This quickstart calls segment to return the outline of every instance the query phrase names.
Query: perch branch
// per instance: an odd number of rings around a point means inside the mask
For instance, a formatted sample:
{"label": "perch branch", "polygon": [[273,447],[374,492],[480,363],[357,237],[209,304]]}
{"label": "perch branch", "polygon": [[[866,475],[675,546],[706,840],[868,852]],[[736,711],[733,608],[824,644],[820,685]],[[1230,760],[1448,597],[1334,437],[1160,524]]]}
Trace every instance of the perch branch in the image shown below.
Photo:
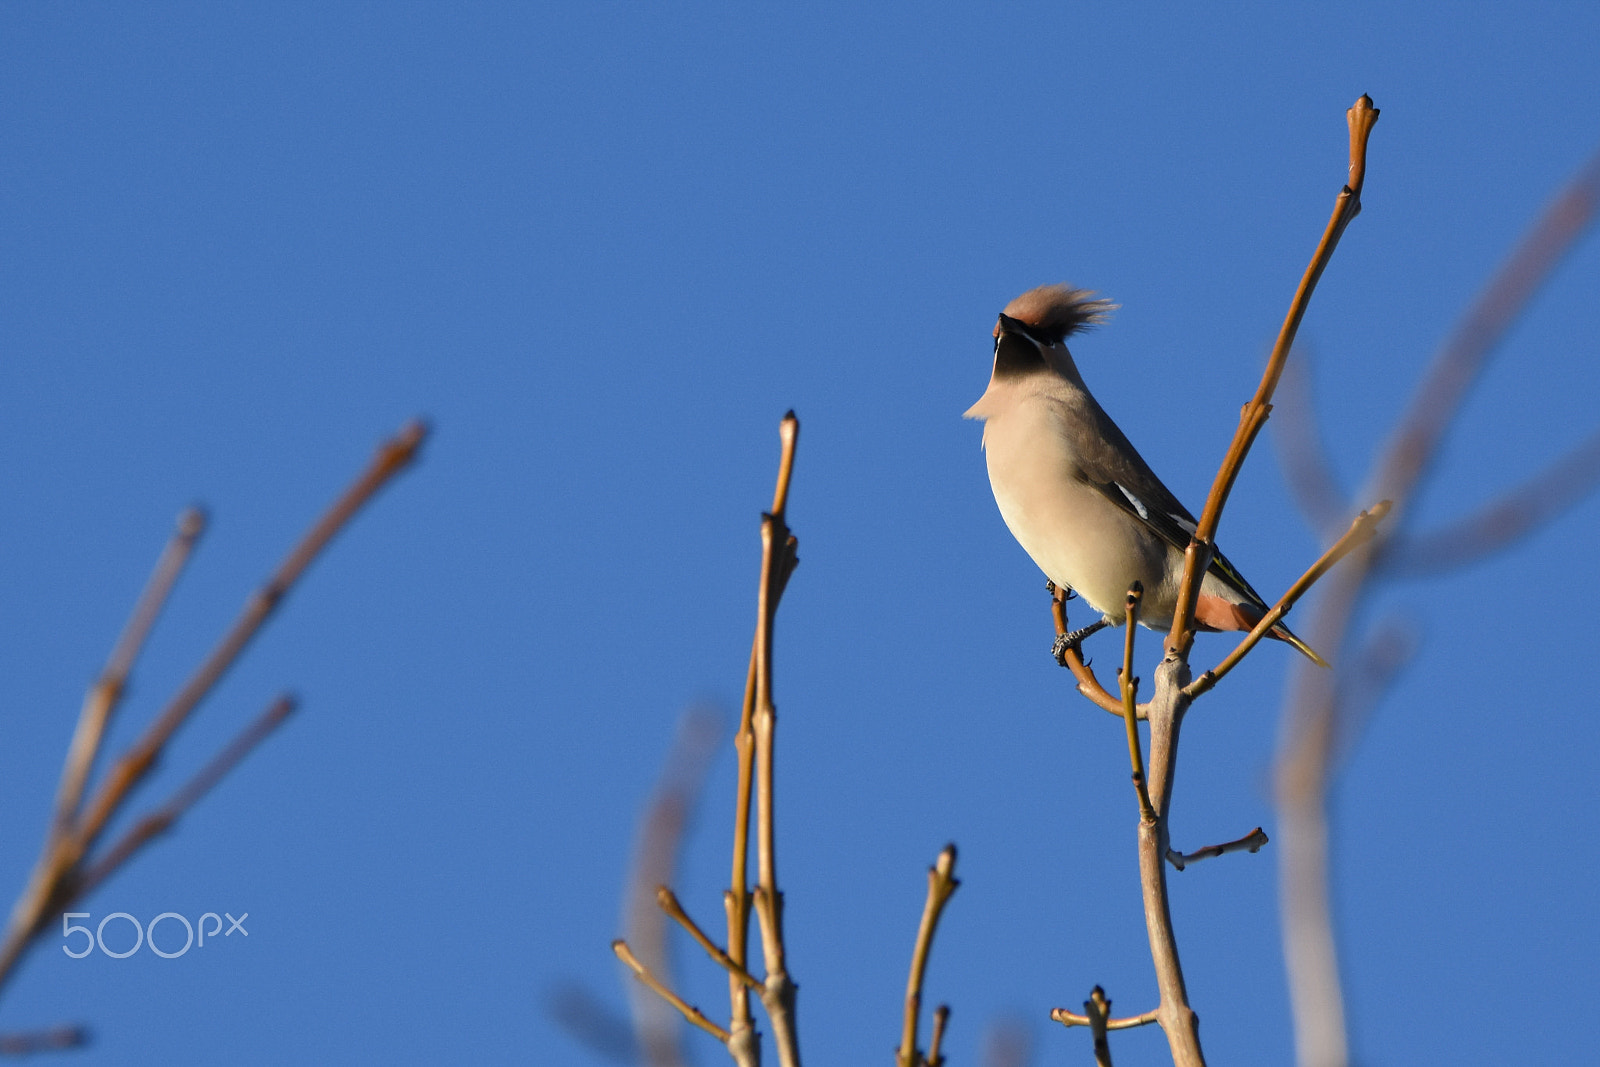
{"label": "perch branch", "polygon": [[[1119,718],[1123,716],[1122,701],[1107,691],[1089,666],[1083,659],[1079,649],[1074,645],[1063,650],[1058,661],[1070,669],[1078,683],[1077,690],[1098,707]],[[1052,599],[1052,611],[1057,637],[1062,637],[1068,633],[1065,605],[1066,590],[1059,588],[1051,581],[1049,587]],[[1138,717],[1145,718],[1142,708]]]}

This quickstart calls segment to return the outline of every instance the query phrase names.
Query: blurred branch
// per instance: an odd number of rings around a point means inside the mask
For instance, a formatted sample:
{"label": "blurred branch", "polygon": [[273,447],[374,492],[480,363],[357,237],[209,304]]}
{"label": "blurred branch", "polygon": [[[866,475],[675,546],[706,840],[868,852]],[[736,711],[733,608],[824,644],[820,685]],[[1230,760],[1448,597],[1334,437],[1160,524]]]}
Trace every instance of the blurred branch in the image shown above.
{"label": "blurred branch", "polygon": [[[1340,649],[1350,641],[1353,618],[1405,524],[1408,505],[1437,458],[1440,443],[1487,360],[1531,298],[1594,219],[1600,200],[1600,154],[1596,154],[1540,217],[1474,301],[1433,360],[1387,448],[1375,462],[1363,497],[1392,499],[1396,518],[1326,583],[1308,630],[1314,643],[1338,663]],[[1280,893],[1284,946],[1296,1032],[1297,1059],[1302,1067],[1344,1067],[1349,1058],[1336,945],[1330,912],[1327,804],[1340,739],[1349,740],[1350,686],[1330,672],[1312,672],[1295,665],[1284,715],[1284,737],[1274,772],[1281,827]],[[1451,566],[1460,565],[1545,523],[1565,505],[1544,499],[1511,517],[1495,513],[1499,505],[1450,531],[1455,541],[1432,542],[1433,550],[1454,554]],[[1554,487],[1558,499],[1592,478],[1587,443],[1519,493]],[[1396,561],[1416,560],[1416,545],[1396,551]],[[1397,665],[1379,668],[1378,675],[1391,677]]]}
{"label": "blurred branch", "polygon": [[1507,547],[1545,526],[1589,494],[1600,481],[1600,431],[1596,432],[1546,469],[1473,514],[1436,531],[1403,537],[1392,541],[1376,565],[1384,577],[1418,577],[1463,568]]}
{"label": "blurred branch", "polygon": [[56,1051],[86,1046],[90,1040],[90,1033],[86,1028],[79,1026],[60,1026],[40,1030],[0,1034],[0,1055],[13,1056],[22,1056],[41,1052]]}
{"label": "blurred branch", "polygon": [[1302,341],[1293,351],[1300,357],[1286,364],[1276,399],[1279,418],[1273,421],[1276,450],[1285,478],[1302,513],[1325,544],[1337,536],[1351,509],[1350,500],[1339,484],[1321,434],[1312,392],[1311,349]]}
{"label": "blurred branch", "polygon": [[[670,982],[672,970],[666,917],[658,905],[657,887],[672,881],[685,835],[723,730],[722,718],[707,706],[690,707],[680,716],[672,746],[639,827],[624,893],[624,935],[631,948],[644,965]],[[636,1045],[643,1063],[656,1067],[679,1067],[686,1062],[681,1046],[678,1017],[661,1000],[634,983],[629,983],[628,995]]]}
{"label": "blurred branch", "polygon": [[153,839],[169,831],[183,815],[252,751],[292,713],[296,705],[295,697],[282,694],[183,786],[165,805],[138,821],[79,876],[74,895],[80,898],[89,894]]}
{"label": "blurred branch", "polygon": [[1413,490],[1435,458],[1444,433],[1487,360],[1543,283],[1593,221],[1600,201],[1600,156],[1598,152],[1542,215],[1475,300],[1432,363],[1383,458],[1378,462],[1372,484],[1381,491],[1366,495],[1393,498],[1399,506],[1410,499]]}
{"label": "blurred branch", "polygon": [[989,1024],[984,1034],[982,1050],[979,1060],[980,1067],[1027,1067],[1031,1061],[1032,1043],[1030,1031],[1020,1019],[1003,1017]]}
{"label": "blurred branch", "polygon": [[198,508],[189,508],[179,515],[175,531],[161,554],[99,678],[87,693],[66,759],[59,788],[53,834],[67,833],[78,815],[84,791],[111,716],[125,692],[130,671],[206,525],[206,514]]}
{"label": "blurred branch", "polygon": [[149,841],[167,829],[281,721],[292,705],[283,698],[204,766],[166,805],[135,825],[123,839],[99,856],[91,853],[103,831],[157,762],[174,734],[212,689],[320,552],[378,490],[414,459],[427,430],[415,421],[382,446],[371,464],[305,535],[263,587],[249,601],[229,631],[137,741],[113,764],[97,791],[85,801],[83,795],[108,722],[136,658],[204,523],[198,511],[185,512],[112,652],[105,671],[87,696],[66,762],[52,822],[30,879],[14,906],[0,951],[0,986],[11,976],[23,954],[49,923],[51,917],[105,879]]}
{"label": "blurred branch", "polygon": [[920,1063],[937,1064],[939,1036],[942,1032],[942,1024],[936,1027],[932,1052],[925,1060],[916,1044],[925,973],[932,942],[939,919],[946,904],[960,883],[953,875],[957,848],[952,844],[946,846],[928,872],[928,888],[924,908],[915,942],[904,1005],[902,1039],[897,1056],[897,1067],[919,1067]]}

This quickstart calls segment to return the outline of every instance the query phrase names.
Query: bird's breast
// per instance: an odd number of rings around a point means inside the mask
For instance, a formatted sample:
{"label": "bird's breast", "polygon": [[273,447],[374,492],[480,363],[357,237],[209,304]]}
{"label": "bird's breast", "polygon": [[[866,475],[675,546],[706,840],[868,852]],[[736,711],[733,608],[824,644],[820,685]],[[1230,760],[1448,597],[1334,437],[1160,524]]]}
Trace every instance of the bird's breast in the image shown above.
{"label": "bird's breast", "polygon": [[1096,610],[1116,621],[1124,617],[1125,596],[1133,581],[1140,581],[1149,594],[1159,595],[1167,576],[1166,545],[1129,513],[1110,502],[1097,488],[1085,482],[1073,443],[1078,431],[1069,408],[1046,397],[1035,397],[985,421],[984,444],[991,487],[1003,519],[1021,546],[1052,581],[1072,588]]}

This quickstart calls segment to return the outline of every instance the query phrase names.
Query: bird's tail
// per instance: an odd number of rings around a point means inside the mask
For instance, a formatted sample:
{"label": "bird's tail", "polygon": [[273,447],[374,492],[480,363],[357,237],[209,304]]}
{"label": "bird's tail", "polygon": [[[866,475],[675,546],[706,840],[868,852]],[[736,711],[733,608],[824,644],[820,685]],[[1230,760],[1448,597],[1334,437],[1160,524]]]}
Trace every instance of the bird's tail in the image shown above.
{"label": "bird's tail", "polygon": [[1291,631],[1284,623],[1278,622],[1269,632],[1269,636],[1288,643],[1320,667],[1327,668],[1332,667],[1324,658]]}

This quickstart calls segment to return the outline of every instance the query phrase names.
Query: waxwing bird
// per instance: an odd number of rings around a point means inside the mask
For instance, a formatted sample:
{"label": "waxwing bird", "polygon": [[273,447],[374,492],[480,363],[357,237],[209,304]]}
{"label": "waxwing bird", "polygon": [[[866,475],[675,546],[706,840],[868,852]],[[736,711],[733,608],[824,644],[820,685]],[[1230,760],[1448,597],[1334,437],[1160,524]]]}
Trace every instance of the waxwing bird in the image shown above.
{"label": "waxwing bird", "polygon": [[[1085,290],[1050,284],[1024,293],[1007,306],[996,324],[993,369],[988,388],[964,416],[984,421],[982,441],[992,490],[1003,519],[1018,542],[1052,582],[1074,591],[1103,617],[1092,629],[1125,623],[1127,592],[1136,580],[1144,589],[1139,621],[1154,630],[1169,631],[1176,609],[1186,549],[1198,523],[1160,480],[1088,390],[1064,341],[1071,334],[1102,322],[1114,306]],[[1202,582],[1195,614],[1196,629],[1212,631],[1249,631],[1270,608],[1219,550]],[[1280,622],[1269,632],[1321,665],[1327,663]]]}

